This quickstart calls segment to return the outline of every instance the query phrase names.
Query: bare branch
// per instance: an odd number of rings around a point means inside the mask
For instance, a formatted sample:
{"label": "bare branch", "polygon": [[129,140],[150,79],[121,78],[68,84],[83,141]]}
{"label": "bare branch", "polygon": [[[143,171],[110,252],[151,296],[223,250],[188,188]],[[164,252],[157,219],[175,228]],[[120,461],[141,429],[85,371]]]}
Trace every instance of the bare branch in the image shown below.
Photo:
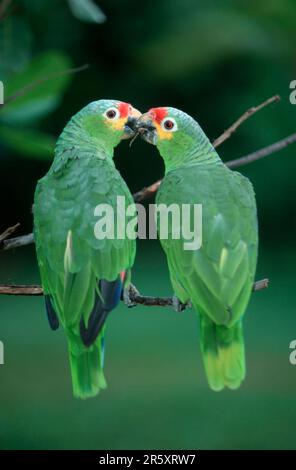
{"label": "bare branch", "polygon": [[266,278],[255,282],[254,281],[253,290],[254,292],[262,290],[268,288],[269,284],[269,279]]}
{"label": "bare branch", "polygon": [[0,245],[2,244],[4,240],[10,236],[11,234],[15,232],[20,225],[20,223],[18,223],[13,226],[6,229],[0,236]]}
{"label": "bare branch", "polygon": [[[224,164],[231,169],[246,165],[263,158],[267,156],[277,152],[286,147],[296,142],[296,133],[295,133],[279,141],[252,153],[234,160],[229,161]],[[152,196],[158,189],[161,183],[161,180],[158,181],[149,186],[134,194],[135,201],[139,202]]]}
{"label": "bare branch", "polygon": [[59,71],[42,78],[31,83],[18,90],[12,95],[5,99],[5,102],[1,105],[2,108],[9,103],[14,101],[20,97],[23,96],[29,92],[33,89],[41,85],[46,82],[65,75],[69,75],[77,73],[85,70],[89,67],[88,63],[76,68],[71,68]]}
{"label": "bare branch", "polygon": [[41,286],[37,285],[0,285],[0,294],[7,295],[36,296],[42,296],[43,294],[43,290]]}
{"label": "bare branch", "polygon": [[29,234],[13,238],[6,240],[3,241],[3,250],[7,250],[24,246],[34,243],[34,241],[33,232]]}
{"label": "bare branch", "polygon": [[296,133],[295,133],[275,143],[261,149],[245,156],[238,159],[232,160],[227,162],[226,165],[230,168],[237,168],[241,166],[246,165],[270,155],[282,149],[295,142],[296,142]]}
{"label": "bare branch", "polygon": [[255,107],[254,106],[250,108],[236,121],[226,130],[217,138],[212,143],[215,148],[219,146],[224,142],[231,137],[232,134],[247,120],[256,113],[267,106],[272,103],[277,102],[281,99],[279,95],[274,95],[276,96],[271,97],[263,102],[259,105]]}
{"label": "bare branch", "polygon": [[140,202],[148,198],[154,194],[158,189],[161,183],[161,180],[158,180],[158,181],[147,187],[146,187],[139,191],[133,194],[133,199],[134,197],[135,202]]}
{"label": "bare branch", "polygon": [[[141,295],[135,287],[132,284],[129,290],[129,295],[131,303],[135,305],[153,306],[166,307],[174,307],[174,301],[173,297],[157,297],[147,296]],[[0,285],[0,295],[30,296],[43,296],[43,290],[41,286],[37,285]],[[263,280],[256,281],[253,286],[253,291],[256,292],[264,289],[268,287],[269,281],[268,279],[261,279]],[[183,305],[184,309],[190,306],[189,305]]]}
{"label": "bare branch", "polygon": [[[212,143],[215,148],[219,146],[229,138],[242,124],[252,116],[262,109],[271,104],[277,102],[281,99],[279,95],[275,95],[266,100],[259,105],[254,107],[249,108],[246,112],[225,131]],[[161,183],[161,180],[158,181],[134,194],[134,198],[136,202],[140,202],[152,196],[158,189]],[[227,162],[226,165],[230,167],[234,167],[236,166],[235,161],[231,162]],[[236,165],[240,167],[240,164]],[[232,165],[230,166],[229,163]]]}
{"label": "bare branch", "polygon": [[172,307],[173,305],[173,297],[159,297],[145,296],[141,295],[139,291],[137,289],[133,284],[130,284],[128,289],[128,293],[129,301],[127,305],[128,306],[144,305],[147,306],[158,306],[165,307],[167,306]]}

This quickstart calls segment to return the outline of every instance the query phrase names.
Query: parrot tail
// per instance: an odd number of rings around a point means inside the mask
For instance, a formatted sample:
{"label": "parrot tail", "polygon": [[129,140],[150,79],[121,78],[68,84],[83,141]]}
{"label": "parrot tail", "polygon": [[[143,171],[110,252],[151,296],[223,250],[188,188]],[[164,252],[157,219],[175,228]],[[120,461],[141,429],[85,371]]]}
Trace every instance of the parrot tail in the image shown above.
{"label": "parrot tail", "polygon": [[80,337],[68,331],[67,333],[68,339],[69,358],[70,362],[72,380],[73,392],[74,397],[84,399],[96,396],[100,390],[105,389],[107,386],[103,371],[104,349],[104,331],[99,335],[97,339],[90,347],[86,348],[81,341]]}
{"label": "parrot tail", "polygon": [[[98,285],[100,292],[100,296],[96,291],[94,306],[88,318],[87,325],[82,315],[79,325],[79,332],[70,328],[67,329],[68,345],[74,397],[83,399],[96,396],[101,389],[104,389],[107,387],[103,371],[104,353],[104,343],[105,321],[108,315],[119,303],[123,287],[123,281],[126,273],[122,273],[115,281],[100,280]],[[47,315],[53,324],[51,311]]]}
{"label": "parrot tail", "polygon": [[208,382],[212,390],[219,391],[226,387],[230,389],[237,389],[241,384],[245,377],[245,360],[244,343],[242,325],[241,320],[229,328],[222,325],[217,325],[210,319],[204,315],[200,315],[200,324],[201,346],[203,360]]}

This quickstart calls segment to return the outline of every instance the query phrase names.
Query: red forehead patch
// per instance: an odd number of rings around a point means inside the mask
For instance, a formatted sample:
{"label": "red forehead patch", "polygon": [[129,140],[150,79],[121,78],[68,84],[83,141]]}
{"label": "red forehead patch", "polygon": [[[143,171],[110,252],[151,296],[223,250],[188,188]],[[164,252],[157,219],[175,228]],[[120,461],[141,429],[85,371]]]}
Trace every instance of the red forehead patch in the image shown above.
{"label": "red forehead patch", "polygon": [[156,122],[160,124],[164,118],[165,117],[167,116],[168,112],[167,113],[167,108],[163,107],[158,107],[160,108],[152,108],[149,110],[149,114],[151,115]]}
{"label": "red forehead patch", "polygon": [[120,113],[120,117],[127,117],[129,114],[131,106],[129,103],[121,102],[119,103],[118,109]]}

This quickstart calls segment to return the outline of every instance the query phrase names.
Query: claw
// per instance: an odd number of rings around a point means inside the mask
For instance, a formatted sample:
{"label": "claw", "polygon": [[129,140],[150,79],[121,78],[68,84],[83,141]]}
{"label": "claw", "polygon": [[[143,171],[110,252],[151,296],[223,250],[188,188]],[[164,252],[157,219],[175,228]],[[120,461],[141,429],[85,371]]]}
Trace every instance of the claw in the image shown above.
{"label": "claw", "polygon": [[125,305],[129,308],[131,308],[137,306],[137,303],[134,301],[135,297],[135,296],[139,295],[139,291],[131,284],[129,286],[123,289],[123,300]]}
{"label": "claw", "polygon": [[182,303],[178,298],[178,297],[174,295],[172,299],[173,299],[172,304],[172,306],[175,311],[179,313],[183,311],[187,308],[191,308],[192,306],[191,302]]}

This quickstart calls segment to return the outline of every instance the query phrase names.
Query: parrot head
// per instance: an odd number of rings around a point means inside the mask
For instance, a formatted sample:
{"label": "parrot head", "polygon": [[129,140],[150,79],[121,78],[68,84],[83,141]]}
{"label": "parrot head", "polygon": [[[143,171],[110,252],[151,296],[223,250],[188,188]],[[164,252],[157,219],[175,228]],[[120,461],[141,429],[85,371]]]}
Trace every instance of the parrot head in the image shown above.
{"label": "parrot head", "polygon": [[134,136],[137,119],[141,116],[140,112],[134,108],[128,103],[116,100],[102,99],[91,103],[88,105],[78,114],[81,119],[82,116],[82,125],[84,129],[91,138],[100,141],[100,143],[108,147],[114,147],[123,139],[128,139]]}
{"label": "parrot head", "polygon": [[188,154],[204,140],[205,136],[197,122],[187,114],[175,108],[169,107],[152,108],[146,113],[139,117],[137,121],[137,133],[147,142],[157,146],[166,164],[173,164],[173,160],[183,158]]}

